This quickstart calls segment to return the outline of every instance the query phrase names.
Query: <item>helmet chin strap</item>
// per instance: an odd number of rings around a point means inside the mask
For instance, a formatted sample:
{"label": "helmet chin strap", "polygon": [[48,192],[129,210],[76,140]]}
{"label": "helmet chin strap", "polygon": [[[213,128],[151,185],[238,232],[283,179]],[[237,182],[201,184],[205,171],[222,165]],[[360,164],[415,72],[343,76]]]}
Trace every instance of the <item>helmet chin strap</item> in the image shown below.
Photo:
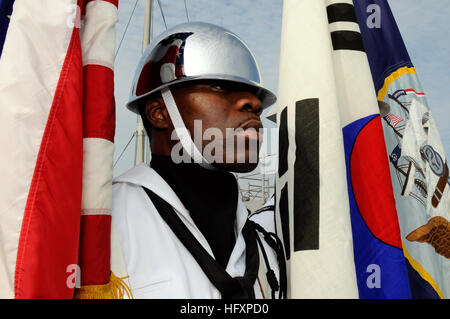
{"label": "helmet chin strap", "polygon": [[188,131],[180,114],[173,96],[169,88],[165,87],[166,88],[161,89],[161,93],[168,112],[174,126],[177,135],[181,143],[184,150],[194,161],[196,163],[206,169],[213,170],[218,170],[205,159],[195,144],[192,139],[189,131]]}

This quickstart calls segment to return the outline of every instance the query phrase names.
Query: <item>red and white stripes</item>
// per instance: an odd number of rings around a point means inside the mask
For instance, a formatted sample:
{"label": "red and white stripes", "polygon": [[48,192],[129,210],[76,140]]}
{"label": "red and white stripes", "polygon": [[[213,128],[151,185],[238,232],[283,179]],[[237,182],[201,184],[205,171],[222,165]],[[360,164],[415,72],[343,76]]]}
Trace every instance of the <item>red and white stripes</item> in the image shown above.
{"label": "red and white stripes", "polygon": [[2,121],[0,128],[2,156],[0,164],[0,280],[0,298],[70,298],[74,290],[66,285],[68,265],[78,263],[78,252],[81,197],[82,155],[82,69],[79,31],[71,19],[77,2],[73,0],[21,0],[15,2],[8,32],[0,64],[0,117]]}
{"label": "red and white stripes", "polygon": [[[16,0],[0,64],[0,145],[3,155],[0,161],[0,269],[0,298],[72,298],[75,286],[69,285],[72,266],[80,265],[82,283],[106,284],[109,280],[109,269],[111,190],[115,114],[113,73],[115,32],[114,28],[117,18],[117,1],[53,0]],[[80,16],[85,21],[80,31]]]}
{"label": "red and white stripes", "polygon": [[84,12],[81,34],[81,38],[83,57],[83,77],[84,81],[83,100],[83,180],[81,212],[82,216],[81,225],[80,257],[81,285],[98,285],[108,283],[110,274],[110,239],[113,163],[115,120],[114,79],[115,26],[117,19],[117,9],[118,1],[96,0],[98,1],[88,1],[82,12]]}

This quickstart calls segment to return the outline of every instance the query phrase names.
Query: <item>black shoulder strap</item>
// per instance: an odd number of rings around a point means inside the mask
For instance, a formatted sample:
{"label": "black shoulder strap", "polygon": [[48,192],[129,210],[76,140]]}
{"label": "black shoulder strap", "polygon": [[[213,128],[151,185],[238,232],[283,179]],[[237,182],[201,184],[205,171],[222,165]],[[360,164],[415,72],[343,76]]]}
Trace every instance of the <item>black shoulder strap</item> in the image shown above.
{"label": "black shoulder strap", "polygon": [[259,255],[256,240],[256,235],[255,231],[248,221],[245,225],[243,231],[244,238],[246,243],[246,269],[243,277],[231,277],[214,259],[198,241],[195,237],[189,230],[170,204],[147,188],[143,188],[156,208],[160,215],[194,258],[210,281],[222,294],[222,298],[231,299],[255,299],[253,286],[257,277],[259,265]]}

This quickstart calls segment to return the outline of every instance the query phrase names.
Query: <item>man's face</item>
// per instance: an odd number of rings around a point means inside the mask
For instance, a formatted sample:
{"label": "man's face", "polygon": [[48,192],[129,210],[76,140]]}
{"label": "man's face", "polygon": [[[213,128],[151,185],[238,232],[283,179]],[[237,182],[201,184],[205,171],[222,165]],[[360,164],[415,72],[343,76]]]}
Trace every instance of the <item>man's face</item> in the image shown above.
{"label": "man's face", "polygon": [[[249,172],[257,167],[259,151],[262,141],[262,124],[260,118],[262,111],[261,102],[257,96],[251,92],[251,88],[244,85],[223,81],[202,81],[200,82],[190,82],[186,85],[176,87],[172,91],[179,110],[184,122],[199,150],[201,149],[205,158],[219,168],[237,172]],[[168,128],[173,131],[173,124]]]}

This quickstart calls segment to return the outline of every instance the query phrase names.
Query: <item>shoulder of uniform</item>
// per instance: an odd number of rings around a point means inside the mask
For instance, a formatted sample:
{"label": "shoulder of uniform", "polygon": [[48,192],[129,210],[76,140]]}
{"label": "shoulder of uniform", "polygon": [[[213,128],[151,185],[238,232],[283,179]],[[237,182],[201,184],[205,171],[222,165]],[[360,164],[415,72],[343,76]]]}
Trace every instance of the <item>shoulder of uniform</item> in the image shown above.
{"label": "shoulder of uniform", "polygon": [[249,210],[249,217],[252,216],[257,215],[261,213],[271,211],[275,211],[275,197],[273,194],[270,199],[261,207],[253,212],[251,213]]}
{"label": "shoulder of uniform", "polygon": [[270,211],[274,211],[275,209],[275,205],[267,205],[269,206],[264,206],[256,210],[256,211],[251,214],[251,216],[259,214],[263,212]]}

